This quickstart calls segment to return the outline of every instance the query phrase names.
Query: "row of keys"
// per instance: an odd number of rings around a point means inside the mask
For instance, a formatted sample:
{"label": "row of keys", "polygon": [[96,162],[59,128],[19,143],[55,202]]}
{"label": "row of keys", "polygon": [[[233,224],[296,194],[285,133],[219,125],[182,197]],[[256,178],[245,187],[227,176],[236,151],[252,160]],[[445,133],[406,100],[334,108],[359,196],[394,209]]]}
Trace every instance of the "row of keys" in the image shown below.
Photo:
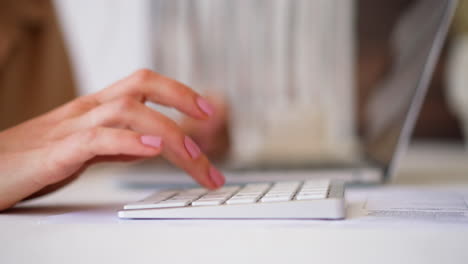
{"label": "row of keys", "polygon": [[229,200],[225,203],[229,205],[236,204],[243,204],[254,203],[258,201],[270,187],[272,185],[270,184],[247,184],[247,185],[229,199]]}
{"label": "row of keys", "polygon": [[222,204],[228,199],[236,192],[241,188],[238,186],[232,186],[230,187],[224,187],[214,191],[208,193],[201,197],[196,201],[192,202],[192,206],[196,206],[215,205],[220,205]]}
{"label": "row of keys", "polygon": [[256,183],[248,184],[243,187],[237,186],[228,186],[212,191],[208,191],[202,188],[197,188],[180,191],[167,191],[159,192],[144,199],[138,202],[124,206],[124,209],[139,209],[160,208],[194,206],[213,206],[225,204],[229,205],[242,204],[249,204],[259,202],[263,203],[274,202],[284,202],[292,200],[304,200],[323,199],[327,197],[330,182],[325,180],[323,181],[307,181],[302,184],[296,181],[290,182],[279,182],[274,184],[268,183]]}
{"label": "row of keys", "polygon": [[208,192],[205,188],[195,188],[181,191],[174,190],[170,190],[156,193],[142,200],[135,203],[129,204],[124,206],[124,209],[148,209],[153,208],[176,207],[182,207],[188,205],[200,197]]}
{"label": "row of keys", "polygon": [[134,203],[125,205],[123,209],[139,209],[154,208],[158,208],[157,204],[174,196],[178,193],[178,191],[170,190],[166,191],[158,192],[154,194],[149,196],[144,199]]}
{"label": "row of keys", "polygon": [[207,190],[206,190],[202,188],[197,188],[193,189],[190,189],[182,191],[173,196],[166,200],[158,202],[157,204],[162,208],[167,207],[182,207],[190,205],[192,202],[196,200],[203,195],[207,193]]}

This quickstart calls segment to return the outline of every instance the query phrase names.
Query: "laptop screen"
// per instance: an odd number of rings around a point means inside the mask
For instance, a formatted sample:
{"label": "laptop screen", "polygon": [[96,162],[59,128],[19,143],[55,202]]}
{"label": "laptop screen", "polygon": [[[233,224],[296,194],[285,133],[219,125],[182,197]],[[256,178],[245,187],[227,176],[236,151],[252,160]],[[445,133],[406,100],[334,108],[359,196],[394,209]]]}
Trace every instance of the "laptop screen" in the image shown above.
{"label": "laptop screen", "polygon": [[448,0],[444,1],[436,0],[420,0],[414,2],[401,16],[391,33],[390,42],[392,57],[392,65],[382,80],[374,87],[365,110],[366,127],[364,132],[365,136],[365,150],[368,157],[380,167],[384,168],[385,180],[392,176],[398,159],[407,147],[409,139],[419,112],[437,60],[444,42],[453,13],[456,6],[456,1]]}

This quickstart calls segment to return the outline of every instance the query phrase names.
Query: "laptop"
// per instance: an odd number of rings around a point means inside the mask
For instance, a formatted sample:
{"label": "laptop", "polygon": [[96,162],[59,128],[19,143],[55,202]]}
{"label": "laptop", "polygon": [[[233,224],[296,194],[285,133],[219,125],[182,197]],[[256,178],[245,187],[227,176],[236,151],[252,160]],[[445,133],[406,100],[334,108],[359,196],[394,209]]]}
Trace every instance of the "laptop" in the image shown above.
{"label": "laptop", "polygon": [[[394,58],[392,68],[374,90],[366,109],[366,128],[363,154],[366,158],[366,162],[360,166],[343,169],[336,173],[308,170],[297,172],[275,170],[274,176],[268,177],[269,171],[243,172],[243,174],[253,174],[257,176],[246,177],[252,181],[240,184],[228,185],[216,190],[210,191],[203,188],[177,188],[161,189],[144,199],[125,205],[118,215],[121,219],[320,219],[337,220],[345,218],[345,183],[381,183],[390,181],[395,174],[399,161],[406,150],[437,61],[442,48],[457,4],[456,0],[420,0],[414,2],[405,12],[394,28],[391,37],[391,45]],[[263,180],[267,178],[269,182],[256,181],[256,177]],[[247,179],[241,177],[235,179]]]}

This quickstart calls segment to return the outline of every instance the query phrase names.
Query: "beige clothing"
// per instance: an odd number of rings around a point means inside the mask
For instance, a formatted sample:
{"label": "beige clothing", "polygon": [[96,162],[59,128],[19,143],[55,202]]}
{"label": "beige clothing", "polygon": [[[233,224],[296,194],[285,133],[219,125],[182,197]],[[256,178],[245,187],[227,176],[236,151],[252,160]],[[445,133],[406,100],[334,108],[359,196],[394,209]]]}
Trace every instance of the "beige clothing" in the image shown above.
{"label": "beige clothing", "polygon": [[7,128],[46,112],[66,102],[74,97],[74,85],[67,55],[52,4],[47,0],[1,0],[0,5],[0,131]]}

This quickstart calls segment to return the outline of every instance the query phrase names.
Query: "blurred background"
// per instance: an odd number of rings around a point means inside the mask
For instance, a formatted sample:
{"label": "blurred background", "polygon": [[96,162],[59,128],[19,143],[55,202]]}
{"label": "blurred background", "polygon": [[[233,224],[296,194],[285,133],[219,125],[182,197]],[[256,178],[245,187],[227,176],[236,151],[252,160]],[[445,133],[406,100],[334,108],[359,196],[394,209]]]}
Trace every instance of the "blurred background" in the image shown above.
{"label": "blurred background", "polygon": [[[56,19],[48,20],[41,27],[50,27],[52,23],[58,22],[71,63],[77,94],[81,95],[94,92],[140,68],[149,68],[185,83],[202,93],[220,95],[229,108],[230,160],[242,165],[283,161],[293,163],[316,162],[353,162],[360,151],[360,142],[365,126],[365,106],[372,90],[393,64],[390,40],[392,29],[404,13],[417,0],[359,0],[351,1],[329,0],[241,0],[237,1],[221,0],[141,0],[137,1],[109,0],[91,1],[53,0]],[[437,67],[415,131],[415,138],[419,140],[440,141],[461,144],[468,135],[468,91],[464,84],[468,82],[468,42],[467,1],[460,1],[455,21]],[[23,1],[22,4],[37,11],[49,1]],[[156,108],[179,121],[180,116],[171,109]],[[25,16],[34,16],[35,12],[25,12]],[[54,11],[46,16],[54,17]]]}

